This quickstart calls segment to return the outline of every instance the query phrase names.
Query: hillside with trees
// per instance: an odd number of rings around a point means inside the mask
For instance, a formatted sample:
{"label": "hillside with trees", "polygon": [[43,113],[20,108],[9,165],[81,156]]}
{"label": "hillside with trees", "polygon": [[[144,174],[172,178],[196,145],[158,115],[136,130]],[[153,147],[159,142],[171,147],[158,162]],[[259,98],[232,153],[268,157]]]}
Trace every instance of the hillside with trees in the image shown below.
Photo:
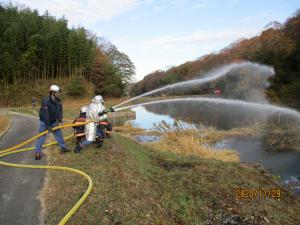
{"label": "hillside with trees", "polygon": [[[165,71],[158,70],[144,77],[144,79],[132,86],[130,93],[133,95],[138,95],[165,85],[177,82],[198,78],[207,71],[218,66],[233,62],[238,62],[246,60],[272,66],[275,71],[275,75],[270,81],[271,84],[266,93],[271,101],[295,107],[300,109],[300,19],[300,12],[299,10],[283,24],[276,22],[270,23],[260,35],[247,39],[242,39],[235,42],[217,53],[209,54],[202,57],[194,61],[187,62],[181,65],[169,69]],[[187,94],[207,94],[214,86],[203,88],[194,88]]]}
{"label": "hillside with trees", "polygon": [[[83,27],[69,28],[67,19],[63,17],[58,19],[50,15],[47,11],[41,16],[37,10],[33,10],[29,8],[10,5],[0,5],[0,99],[0,103],[6,105],[18,105],[18,95],[30,100],[32,95],[39,97],[46,92],[41,93],[38,87],[43,86],[45,88],[52,82],[63,84],[69,84],[67,90],[74,94],[74,90],[80,86],[84,88],[82,92],[86,91],[87,86],[91,88],[90,92],[100,93],[106,96],[120,96],[124,94],[129,83],[135,72],[135,67],[127,55],[121,52],[112,44],[103,38],[98,37]],[[75,88],[69,85],[74,84]],[[78,90],[77,94],[82,95]],[[24,94],[24,87],[26,90]]]}

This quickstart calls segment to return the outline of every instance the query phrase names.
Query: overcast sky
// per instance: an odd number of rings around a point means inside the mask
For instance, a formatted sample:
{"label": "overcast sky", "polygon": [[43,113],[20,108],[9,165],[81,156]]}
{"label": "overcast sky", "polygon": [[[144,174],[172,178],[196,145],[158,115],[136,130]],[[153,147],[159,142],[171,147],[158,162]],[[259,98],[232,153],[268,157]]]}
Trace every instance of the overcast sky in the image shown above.
{"label": "overcast sky", "polygon": [[[190,60],[194,60],[202,55],[220,50],[239,38],[252,36],[257,34],[271,21],[283,22],[300,7],[300,0],[62,0],[18,0],[12,2],[28,6],[33,9],[38,9],[42,15],[47,8],[51,15],[58,17],[65,15],[69,22],[69,27],[81,25],[100,36],[104,37],[117,46],[119,50],[125,52],[131,59],[136,67],[136,77],[139,81],[147,74],[158,69],[165,69],[171,66],[178,65]],[[9,1],[0,0],[3,4]]]}

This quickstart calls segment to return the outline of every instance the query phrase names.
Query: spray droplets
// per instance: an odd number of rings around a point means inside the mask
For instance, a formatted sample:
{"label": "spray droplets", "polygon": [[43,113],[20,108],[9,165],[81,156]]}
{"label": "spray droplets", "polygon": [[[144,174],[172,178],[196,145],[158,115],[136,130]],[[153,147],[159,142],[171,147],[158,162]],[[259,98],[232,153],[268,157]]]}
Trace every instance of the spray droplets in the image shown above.
{"label": "spray droplets", "polygon": [[132,108],[140,106],[168,103],[177,102],[208,102],[213,104],[228,105],[251,108],[260,111],[265,111],[271,114],[276,112],[285,114],[290,116],[300,121],[300,113],[295,110],[283,107],[276,106],[268,104],[264,104],[252,102],[248,102],[239,100],[228,99],[216,98],[198,97],[196,98],[179,98],[162,100],[143,103],[130,106],[127,106],[116,109],[116,111],[118,111]]}
{"label": "spray droplets", "polygon": [[[300,114],[298,111],[291,109],[272,105],[267,103],[267,101],[260,101],[261,103],[249,101],[245,101],[232,99],[214,98],[203,97],[191,98],[183,98],[169,99],[157,101],[148,102],[130,106],[127,106],[119,108],[121,106],[125,104],[143,97],[155,94],[164,91],[177,88],[189,88],[207,83],[212,82],[227,75],[232,71],[236,69],[243,69],[247,68],[251,71],[250,75],[254,80],[258,77],[262,79],[259,83],[263,82],[265,87],[269,86],[268,85],[268,78],[275,74],[274,68],[268,66],[254,63],[250,62],[245,62],[241,63],[234,63],[220,67],[209,72],[203,75],[202,78],[176,83],[159,88],[151,91],[130,99],[119,104],[113,107],[118,111],[135,107],[149,105],[166,103],[177,102],[205,102],[213,104],[230,105],[240,107],[246,107],[250,109],[256,110],[270,114],[277,113],[281,113],[290,116],[294,118],[298,121],[300,121]],[[254,71],[260,71],[257,73]]]}
{"label": "spray droplets", "polygon": [[274,74],[274,69],[271,67],[250,62],[244,62],[242,63],[234,63],[217,68],[210,71],[202,76],[204,78],[201,78],[185,81],[172,84],[153,90],[123,102],[115,106],[114,108],[117,108],[125,104],[143,97],[151,95],[172,89],[179,88],[189,88],[202,85],[206,83],[214,81],[220,78],[225,76],[231,71],[235,69],[240,69],[244,67],[251,66],[255,68],[259,68],[262,71],[269,76],[275,75]]}

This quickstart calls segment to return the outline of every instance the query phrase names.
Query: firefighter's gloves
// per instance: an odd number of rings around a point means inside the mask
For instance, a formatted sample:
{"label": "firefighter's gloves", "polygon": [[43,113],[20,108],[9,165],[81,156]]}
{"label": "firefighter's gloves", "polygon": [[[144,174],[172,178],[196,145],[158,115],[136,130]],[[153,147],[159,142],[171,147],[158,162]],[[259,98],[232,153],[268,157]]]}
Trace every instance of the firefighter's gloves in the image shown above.
{"label": "firefighter's gloves", "polygon": [[112,107],[110,107],[109,110],[111,112],[115,112],[115,109]]}
{"label": "firefighter's gloves", "polygon": [[108,112],[105,110],[103,111],[98,113],[99,116],[102,116]]}
{"label": "firefighter's gloves", "polygon": [[109,107],[111,108],[106,109],[101,112],[98,113],[99,116],[103,116],[103,115],[108,113],[111,112],[115,112],[115,109],[113,107]]}

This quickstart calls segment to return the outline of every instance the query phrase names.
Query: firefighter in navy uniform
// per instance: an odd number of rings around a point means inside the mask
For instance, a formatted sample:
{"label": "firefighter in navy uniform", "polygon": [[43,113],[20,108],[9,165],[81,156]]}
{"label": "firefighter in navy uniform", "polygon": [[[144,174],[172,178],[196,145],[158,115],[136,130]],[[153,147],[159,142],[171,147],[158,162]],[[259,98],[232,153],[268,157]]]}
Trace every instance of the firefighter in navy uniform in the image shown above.
{"label": "firefighter in navy uniform", "polygon": [[[74,150],[75,153],[79,153],[82,149],[84,146],[86,140],[85,129],[85,125],[81,125],[79,126],[75,126],[73,127],[74,131],[74,135],[76,138],[76,146]],[[80,111],[80,115],[74,119],[73,124],[83,123],[87,121],[87,112],[88,108],[87,106],[83,106]]]}
{"label": "firefighter in navy uniform", "polygon": [[[70,150],[66,148],[62,133],[60,129],[53,131],[51,129],[59,125],[62,125],[63,114],[62,103],[61,99],[59,97],[60,92],[60,88],[56,85],[51,85],[49,91],[49,96],[43,98],[41,104],[41,106],[39,114],[40,122],[40,126],[39,131],[40,133],[45,131],[48,130],[48,132],[52,132],[61,149],[61,153],[69,152]],[[35,160],[40,160],[42,156],[41,151],[42,146],[45,140],[46,135],[40,136],[37,140],[35,147]]]}

